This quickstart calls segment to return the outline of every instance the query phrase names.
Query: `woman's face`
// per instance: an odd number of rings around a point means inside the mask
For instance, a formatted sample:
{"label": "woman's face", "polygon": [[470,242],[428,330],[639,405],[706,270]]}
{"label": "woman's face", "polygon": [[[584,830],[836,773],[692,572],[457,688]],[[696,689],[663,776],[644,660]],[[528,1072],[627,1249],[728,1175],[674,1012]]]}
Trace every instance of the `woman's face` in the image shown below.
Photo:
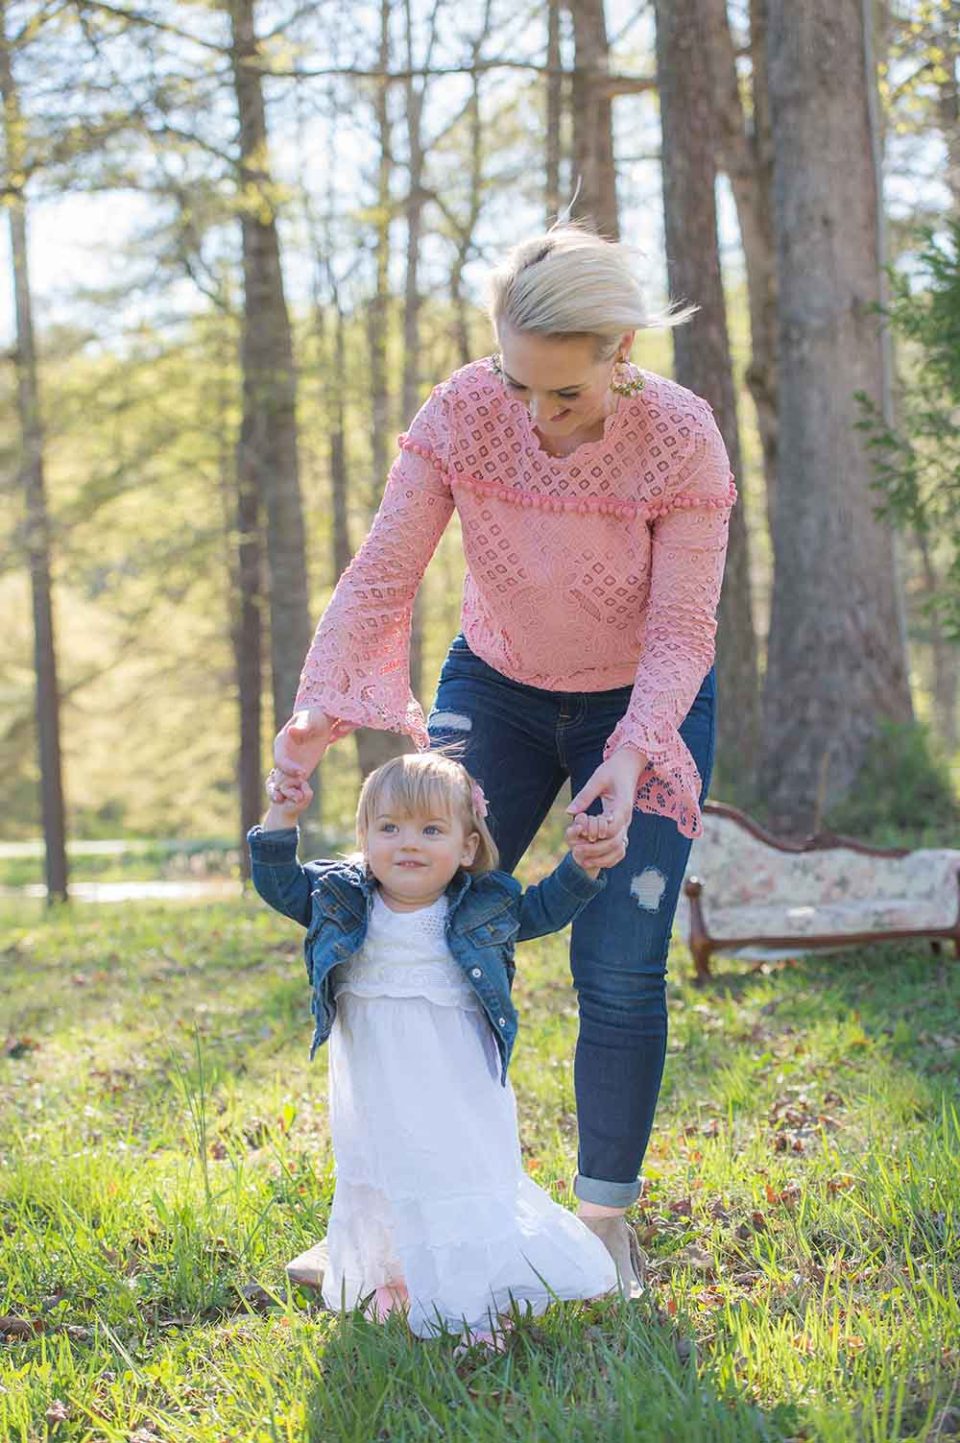
{"label": "woman's face", "polygon": [[588,336],[557,338],[519,331],[503,324],[499,333],[502,376],[507,391],[525,404],[537,429],[545,437],[561,439],[602,420],[611,410],[610,382],[617,354],[628,354],[633,335],[624,334],[613,359],[597,360],[595,338]]}

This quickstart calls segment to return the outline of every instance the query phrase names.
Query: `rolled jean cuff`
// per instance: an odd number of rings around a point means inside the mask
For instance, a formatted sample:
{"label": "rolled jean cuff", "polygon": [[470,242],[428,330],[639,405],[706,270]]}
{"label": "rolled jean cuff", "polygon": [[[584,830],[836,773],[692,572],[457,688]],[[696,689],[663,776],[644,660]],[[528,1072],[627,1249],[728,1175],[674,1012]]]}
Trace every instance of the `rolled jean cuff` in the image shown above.
{"label": "rolled jean cuff", "polygon": [[610,1207],[629,1207],[636,1201],[642,1191],[642,1184],[639,1179],[629,1182],[607,1181],[589,1178],[577,1173],[574,1182],[574,1194],[582,1201]]}

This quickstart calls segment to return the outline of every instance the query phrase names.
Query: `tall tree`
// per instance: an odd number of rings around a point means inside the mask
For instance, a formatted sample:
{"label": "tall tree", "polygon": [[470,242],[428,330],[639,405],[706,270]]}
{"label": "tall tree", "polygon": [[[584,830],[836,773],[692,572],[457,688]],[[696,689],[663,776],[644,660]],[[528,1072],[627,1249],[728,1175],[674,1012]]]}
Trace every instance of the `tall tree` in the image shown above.
{"label": "tall tree", "polygon": [[255,22],[255,0],[228,0],[231,29],[231,63],[239,124],[239,192],[244,278],[244,320],[241,352],[243,375],[243,417],[238,456],[240,488],[254,487],[265,508],[270,592],[270,644],[274,722],[278,728],[289,716],[310,637],[307,573],[298,460],[295,365],[282,275],[274,188],[271,177],[259,47]]}
{"label": "tall tree", "polygon": [[912,713],[892,535],[875,519],[869,460],[857,430],[855,394],[860,390],[880,405],[884,384],[882,344],[874,308],[879,300],[878,191],[866,65],[868,7],[859,0],[810,0],[802,7],[785,0],[769,0],[769,83],[774,152],[774,207],[779,289],[780,434],[778,483],[773,528],[775,570],[764,699],[762,785],[775,825],[794,833],[817,825],[825,808],[853,787],[869,743],[883,720],[908,721]]}
{"label": "tall tree", "polygon": [[561,208],[560,180],[562,155],[562,125],[564,106],[564,75],[562,71],[561,26],[561,0],[548,0],[547,8],[546,95],[545,136],[545,189],[544,194],[547,226],[555,220]]}
{"label": "tall tree", "polygon": [[51,573],[51,546],[44,471],[44,437],[28,258],[26,182],[28,172],[24,121],[12,61],[7,6],[0,0],[0,94],[3,104],[3,130],[5,153],[5,202],[9,220],[16,321],[15,363],[20,440],[19,470],[25,499],[26,543],[31,580],[36,698],[36,718],[39,749],[42,818],[48,903],[67,900],[68,879],[65,837],[65,816],[60,735],[59,693]]}
{"label": "tall tree", "polygon": [[[746,270],[752,354],[745,378],[756,410],[766,485],[768,524],[772,523],[777,464],[777,341],[776,264],[772,206],[773,147],[770,126],[766,54],[767,0],[749,0],[750,84],[742,86],[737,67],[737,51],[731,31],[726,0],[701,0],[702,36],[712,103],[712,128],[718,164],[729,178],[737,210]],[[750,99],[745,106],[744,90]]]}
{"label": "tall tree", "polygon": [[[718,242],[715,191],[714,120],[707,61],[707,38],[700,0],[656,0],[657,69],[661,111],[665,226],[670,294],[697,303],[700,308],[690,324],[673,329],[677,380],[711,402],[736,476],[742,474],[739,430]],[[741,797],[752,792],[759,736],[759,691],[757,649],[751,602],[749,550],[742,487],[741,499],[731,516],[727,565],[719,612],[718,649],[719,714],[718,761],[722,782],[736,786]]]}
{"label": "tall tree", "polygon": [[580,190],[572,214],[588,221],[603,236],[615,240],[619,235],[619,225],[612,120],[612,93],[608,42],[603,0],[567,0],[573,23],[575,58],[571,90],[573,133],[573,168]]}
{"label": "tall tree", "polygon": [[[370,381],[371,447],[373,471],[371,502],[375,508],[386,480],[391,444],[390,425],[391,403],[388,349],[391,302],[390,280],[392,199],[391,184],[394,162],[389,77],[392,51],[391,22],[394,0],[379,0],[379,42],[373,106],[377,149],[376,192],[373,214],[374,244],[374,290],[367,307],[367,335]],[[396,734],[371,728],[358,728],[354,734],[359,768],[363,777],[404,749],[404,739]]]}
{"label": "tall tree", "polygon": [[[425,196],[424,183],[425,149],[423,135],[423,114],[429,73],[438,36],[438,17],[444,0],[433,0],[429,17],[425,55],[421,66],[417,67],[415,51],[415,27],[411,0],[403,0],[407,77],[405,85],[405,106],[408,173],[408,188],[405,210],[406,232],[404,302],[403,311],[403,371],[401,403],[405,426],[409,423],[420,403],[420,321],[422,302],[420,283],[421,242]],[[418,696],[422,683],[423,596],[418,594],[413,610],[410,647],[411,690]],[[418,83],[414,75],[418,67],[424,72]]]}

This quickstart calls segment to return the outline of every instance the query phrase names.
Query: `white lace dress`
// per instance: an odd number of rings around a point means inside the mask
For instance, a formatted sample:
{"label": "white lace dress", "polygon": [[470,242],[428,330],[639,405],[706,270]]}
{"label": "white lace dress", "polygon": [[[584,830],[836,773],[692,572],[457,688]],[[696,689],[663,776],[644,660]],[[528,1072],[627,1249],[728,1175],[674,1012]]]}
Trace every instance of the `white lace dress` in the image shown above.
{"label": "white lace dress", "polygon": [[328,1233],[329,1264],[324,1277],[323,1298],[329,1307],[353,1306],[381,1284],[403,1280],[410,1296],[409,1324],[416,1334],[484,1328],[514,1300],[539,1312],[553,1299],[589,1298],[615,1287],[615,1268],[604,1246],[570,1212],[556,1204],[522,1170],[513,1089],[501,1086],[497,1046],[475,995],[448,950],[445,939],[446,899],[416,912],[394,913],[376,896],[364,947],[333,973],[338,1012],[329,1042],[330,1114],[337,1180]]}

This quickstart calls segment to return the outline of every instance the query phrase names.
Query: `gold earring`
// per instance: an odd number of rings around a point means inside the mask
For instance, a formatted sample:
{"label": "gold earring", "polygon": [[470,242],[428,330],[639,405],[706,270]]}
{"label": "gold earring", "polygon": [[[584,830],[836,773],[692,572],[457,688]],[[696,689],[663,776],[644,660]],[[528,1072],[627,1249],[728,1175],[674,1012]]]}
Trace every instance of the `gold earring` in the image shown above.
{"label": "gold earring", "polygon": [[629,397],[639,394],[644,388],[644,379],[638,368],[622,356],[618,356],[614,366],[610,385],[612,390],[617,394]]}

